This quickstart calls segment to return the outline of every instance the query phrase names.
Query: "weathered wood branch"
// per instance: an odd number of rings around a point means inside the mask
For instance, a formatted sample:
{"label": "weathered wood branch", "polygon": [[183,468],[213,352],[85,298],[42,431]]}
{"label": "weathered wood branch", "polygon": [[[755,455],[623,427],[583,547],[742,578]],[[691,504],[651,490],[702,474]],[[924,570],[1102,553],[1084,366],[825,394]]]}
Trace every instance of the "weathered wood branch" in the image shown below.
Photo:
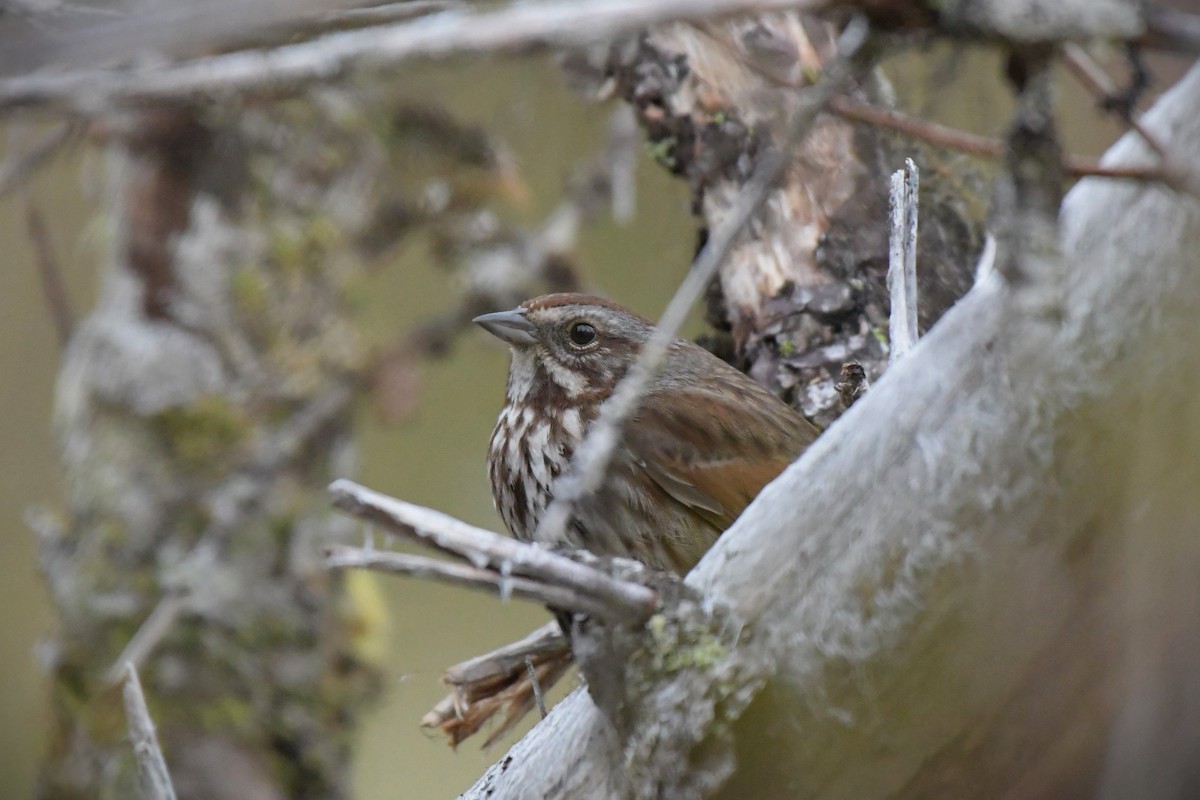
{"label": "weathered wood branch", "polygon": [[906,159],[905,166],[893,173],[889,193],[891,217],[888,273],[887,280],[890,296],[889,340],[889,359],[893,363],[907,353],[915,344],[919,336],[918,329],[916,259],[918,222],[919,170],[911,159]]}
{"label": "weathered wood branch", "polygon": [[[562,604],[564,609],[595,615],[614,622],[639,623],[648,619],[659,599],[652,589],[612,576],[560,554],[475,527],[442,513],[375,492],[343,478],[330,485],[334,505],[342,510],[381,525],[387,531],[416,541],[472,563],[476,568],[474,572],[461,570],[451,573],[449,563],[439,577],[456,582],[481,584],[487,580],[502,596],[509,590],[519,595]],[[389,558],[394,554],[379,554],[370,559],[374,563],[339,563],[344,558],[345,550],[335,552],[330,566],[372,566],[386,569],[389,562],[395,571],[418,572],[417,563],[408,560],[406,569],[401,565],[406,559]],[[435,569],[426,558],[421,567],[430,576]],[[360,562],[369,560],[364,553]]]}
{"label": "weathered wood branch", "polygon": [[137,764],[138,779],[142,800],[175,800],[176,796],[157,737],[153,721],[149,713],[138,675],[133,664],[127,662],[124,667],[125,683],[123,690],[124,709]]}
{"label": "weathered wood branch", "polygon": [[[688,579],[746,623],[754,636],[738,650],[771,659],[773,676],[735,728],[738,767],[718,796],[918,797],[1018,793],[1022,796],[1180,796],[1200,785],[1195,664],[1200,648],[1195,572],[1200,556],[1197,449],[1200,445],[1200,347],[1194,329],[1200,279],[1192,259],[1200,244],[1200,204],[1167,189],[1089,180],[1077,185],[1062,206],[1061,255],[1014,283],[994,270],[754,503]],[[621,741],[584,693],[576,692],[493,767],[465,797],[610,796],[621,791]],[[1194,69],[1143,120],[1183,163],[1200,158],[1200,69]],[[1153,157],[1135,133],[1111,150],[1106,164],[1135,165]],[[654,691],[667,696],[678,690],[668,677]],[[676,719],[656,721],[663,738]]]}
{"label": "weathered wood branch", "polygon": [[368,65],[395,64],[415,58],[439,58],[458,54],[526,49],[538,46],[583,44],[673,20],[704,19],[754,11],[767,11],[821,4],[820,0],[690,0],[587,0],[581,3],[546,0],[489,11],[437,14],[412,22],[339,32],[295,45],[243,51],[187,61],[171,67],[26,75],[0,82],[0,110],[23,108],[74,109],[88,114],[109,109],[115,104],[192,100],[236,92],[282,92],[338,78],[350,70]]}
{"label": "weathered wood branch", "polygon": [[807,0],[542,0],[494,10],[463,13],[451,11],[413,21],[336,32],[301,43],[260,49],[249,49],[162,66],[33,74],[0,81],[0,111],[24,108],[71,110],[91,115],[121,105],[163,101],[200,100],[235,92],[285,92],[314,83],[334,80],[357,68],[386,66],[415,58],[436,58],[462,54],[590,43],[671,21],[713,20],[740,14],[819,9],[837,6],[870,14],[882,28],[900,30],[939,30],[946,33],[1019,42],[1104,39],[1133,40],[1146,35],[1145,9],[1131,0],[1063,0],[1049,6],[1036,0],[930,4],[902,2]]}

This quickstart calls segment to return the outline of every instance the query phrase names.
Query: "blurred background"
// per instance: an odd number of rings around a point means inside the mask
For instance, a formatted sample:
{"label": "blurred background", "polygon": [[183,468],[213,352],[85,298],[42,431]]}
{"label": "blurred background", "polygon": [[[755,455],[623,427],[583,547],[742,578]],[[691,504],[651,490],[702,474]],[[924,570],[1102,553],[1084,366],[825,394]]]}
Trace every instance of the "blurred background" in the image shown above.
{"label": "blurred background", "polygon": [[[106,187],[102,153],[85,145],[53,163],[23,189],[0,198],[0,238],[8,254],[0,275],[0,526],[6,556],[0,562],[0,719],[0,797],[30,797],[48,729],[47,683],[38,658],[39,642],[56,624],[38,569],[35,541],[22,519],[30,507],[60,508],[63,494],[51,421],[60,349],[43,297],[27,224],[27,198],[41,211],[75,314],[84,315],[96,297],[98,255],[104,247],[96,222],[98,203]],[[356,796],[366,799],[396,797],[400,785],[413,797],[450,796],[464,789],[517,738],[519,731],[486,753],[473,740],[454,751],[416,725],[422,714],[445,693],[438,678],[446,666],[521,636],[547,619],[543,609],[437,585],[381,577],[377,580],[386,606],[386,677],[383,693],[357,737]],[[484,474],[486,443],[502,400],[508,353],[488,337],[470,332],[445,357],[420,363],[417,403],[402,421],[387,423],[365,402],[356,413],[361,483],[494,530],[499,528]],[[441,108],[462,124],[479,126],[507,149],[524,191],[496,210],[514,225],[538,226],[560,202],[572,176],[589,156],[604,147],[612,106],[591,106],[570,89],[551,55],[499,59],[492,57],[406,67],[390,77],[413,102]],[[645,152],[636,159],[636,215],[623,225],[606,212],[582,231],[573,259],[588,286],[651,317],[657,316],[690,263],[697,237],[688,189]],[[996,135],[1007,118],[1010,102],[992,54],[941,49],[896,60],[888,66],[908,110],[978,133]],[[372,278],[363,302],[367,336],[380,347],[453,305],[457,289],[454,274],[435,267],[428,240],[408,239]],[[1093,100],[1064,78],[1064,139],[1074,153],[1098,154],[1119,130],[1095,111]],[[5,158],[35,142],[47,130],[44,121],[9,116],[0,153]]]}

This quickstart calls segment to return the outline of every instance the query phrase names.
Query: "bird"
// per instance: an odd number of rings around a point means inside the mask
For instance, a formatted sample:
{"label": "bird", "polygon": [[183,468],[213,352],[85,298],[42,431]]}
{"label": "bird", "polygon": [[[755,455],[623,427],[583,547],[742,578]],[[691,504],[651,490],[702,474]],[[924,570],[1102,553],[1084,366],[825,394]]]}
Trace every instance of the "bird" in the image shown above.
{"label": "bird", "polygon": [[[762,489],[813,442],[821,431],[809,420],[741,372],[689,340],[677,337],[670,344],[662,367],[624,427],[620,443],[604,477],[595,490],[578,501],[560,539],[547,544],[584,549],[597,555],[629,557],[651,568],[681,575],[689,571]],[[496,508],[506,528],[518,540],[531,541],[553,496],[556,479],[568,471],[573,456],[605,403],[656,329],[649,320],[609,300],[585,294],[561,293],[537,296],[511,310],[482,314],[473,321],[511,347],[511,359],[503,406],[490,439],[486,466]]]}

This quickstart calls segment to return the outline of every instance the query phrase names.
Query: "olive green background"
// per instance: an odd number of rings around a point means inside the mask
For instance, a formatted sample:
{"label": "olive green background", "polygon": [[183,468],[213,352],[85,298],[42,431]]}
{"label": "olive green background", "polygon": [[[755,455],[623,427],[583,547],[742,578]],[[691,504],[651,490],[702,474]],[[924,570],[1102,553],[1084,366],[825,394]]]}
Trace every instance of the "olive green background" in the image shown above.
{"label": "olive green background", "polygon": [[[25,229],[23,202],[18,194],[0,199],[0,238],[4,254],[0,277],[0,667],[0,798],[30,797],[47,723],[46,684],[35,659],[39,639],[55,622],[37,570],[35,543],[21,517],[32,506],[59,507],[62,494],[51,421],[59,348],[41,293]],[[438,677],[445,666],[523,635],[547,618],[541,608],[431,584],[379,578],[387,608],[388,674],[385,693],[362,728],[356,771],[356,795],[364,799],[450,797],[468,786],[515,738],[484,754],[473,741],[456,752],[418,729],[417,720],[443,693]],[[400,426],[383,427],[365,402],[359,412],[362,482],[417,503],[434,506],[473,523],[498,529],[483,468],[487,440],[502,398],[507,357],[503,347],[472,331],[447,360],[426,364],[420,409]],[[558,203],[571,170],[602,147],[610,108],[589,107],[572,94],[549,57],[522,60],[453,62],[408,69],[395,77],[415,101],[444,103],[460,120],[482,125],[509,145],[533,196],[527,207],[505,209],[506,218],[537,224]],[[606,218],[584,232],[576,259],[591,286],[647,315],[656,317],[689,264],[696,236],[686,187],[644,156],[638,161],[638,218],[623,228]],[[79,317],[92,303],[104,244],[96,211],[105,182],[103,154],[84,148],[54,164],[30,185],[30,196],[45,216]],[[909,107],[978,132],[998,134],[1010,107],[994,55],[942,53],[905,58],[902,83],[921,88],[936,105],[913,93]],[[376,276],[368,311],[370,337],[383,343],[454,302],[453,276],[429,267],[421,241],[413,240]],[[1064,80],[1072,98],[1064,114],[1064,135],[1073,151],[1096,153],[1116,130],[1093,113],[1090,102]],[[20,123],[0,143],[3,152],[20,152],[46,130],[34,123]]]}

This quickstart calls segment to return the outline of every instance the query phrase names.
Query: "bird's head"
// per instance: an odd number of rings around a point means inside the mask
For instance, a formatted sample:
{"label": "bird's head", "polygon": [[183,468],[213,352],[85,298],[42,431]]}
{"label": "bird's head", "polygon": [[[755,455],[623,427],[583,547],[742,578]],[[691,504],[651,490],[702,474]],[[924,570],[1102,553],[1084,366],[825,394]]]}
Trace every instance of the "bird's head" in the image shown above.
{"label": "bird's head", "polygon": [[550,294],[531,299],[512,310],[483,314],[473,321],[510,345],[513,352],[508,391],[510,401],[541,392],[564,396],[569,399],[606,397],[636,359],[641,347],[654,331],[648,320],[610,301],[584,294]]}

